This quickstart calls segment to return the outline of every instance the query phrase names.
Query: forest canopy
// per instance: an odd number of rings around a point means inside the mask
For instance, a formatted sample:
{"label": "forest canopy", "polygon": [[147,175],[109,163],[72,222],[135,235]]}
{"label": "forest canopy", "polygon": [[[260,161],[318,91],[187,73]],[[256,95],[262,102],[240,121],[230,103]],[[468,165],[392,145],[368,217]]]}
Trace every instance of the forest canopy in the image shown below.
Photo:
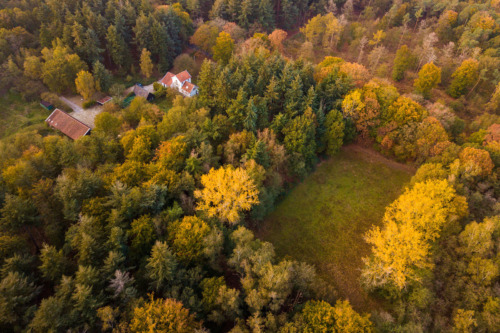
{"label": "forest canopy", "polygon": [[[144,0],[7,0],[0,3],[0,282],[0,331],[5,332],[153,332],[497,332],[500,326],[500,1],[284,0],[192,0],[170,1]],[[375,302],[362,307],[340,296],[339,289],[317,273],[317,262],[295,260],[256,235],[279,202],[325,160],[335,161],[337,153],[347,145],[363,146],[370,153],[416,172],[395,201],[387,206],[379,224],[360,231],[353,216],[348,232],[362,232],[368,251],[359,255],[359,284]],[[74,140],[42,122],[53,108],[62,109],[91,130]],[[190,96],[164,81],[168,74],[192,88]],[[326,223],[336,224],[328,210],[320,212]],[[76,117],[89,116],[87,125]]]}

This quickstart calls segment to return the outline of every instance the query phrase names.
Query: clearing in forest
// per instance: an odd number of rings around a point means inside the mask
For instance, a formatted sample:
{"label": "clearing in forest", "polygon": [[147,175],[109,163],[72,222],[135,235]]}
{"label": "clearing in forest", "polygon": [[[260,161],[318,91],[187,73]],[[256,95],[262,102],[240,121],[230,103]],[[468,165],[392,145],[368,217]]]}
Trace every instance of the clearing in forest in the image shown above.
{"label": "clearing in forest", "polygon": [[390,160],[372,150],[355,145],[351,145],[343,148],[341,152],[318,166],[317,170],[296,187],[280,202],[275,211],[268,216],[257,233],[258,237],[272,243],[278,255],[282,257],[289,257],[314,264],[320,276],[335,287],[341,298],[348,299],[357,310],[369,312],[377,307],[377,302],[368,295],[361,287],[359,281],[363,257],[369,254],[369,246],[362,237],[372,225],[381,225],[385,208],[400,195],[414,172],[413,168]]}

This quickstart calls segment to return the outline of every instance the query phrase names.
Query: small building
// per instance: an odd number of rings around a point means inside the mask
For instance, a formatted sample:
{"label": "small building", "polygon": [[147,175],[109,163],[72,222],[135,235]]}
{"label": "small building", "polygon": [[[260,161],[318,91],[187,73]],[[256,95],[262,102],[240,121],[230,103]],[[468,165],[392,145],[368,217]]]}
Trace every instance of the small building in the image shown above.
{"label": "small building", "polygon": [[139,96],[144,98],[148,101],[150,102],[154,100],[155,96],[147,90],[144,88],[136,84],[135,86],[134,84],[133,92],[135,96]]}
{"label": "small building", "polygon": [[51,103],[47,101],[41,100],[40,105],[41,106],[47,110],[49,111],[53,111],[55,108]]}
{"label": "small building", "polygon": [[198,93],[198,87],[191,83],[191,74],[186,70],[176,75],[168,71],[166,74],[159,82],[163,87],[175,89],[187,97],[192,97]]}
{"label": "small building", "polygon": [[104,97],[96,101],[96,103],[102,106],[107,103],[111,101],[112,99],[112,97],[111,96],[108,96]]}
{"label": "small building", "polygon": [[91,128],[85,124],[68,114],[59,109],[55,109],[49,116],[45,121],[51,127],[61,132],[72,139],[76,140],[86,135],[90,134]]}

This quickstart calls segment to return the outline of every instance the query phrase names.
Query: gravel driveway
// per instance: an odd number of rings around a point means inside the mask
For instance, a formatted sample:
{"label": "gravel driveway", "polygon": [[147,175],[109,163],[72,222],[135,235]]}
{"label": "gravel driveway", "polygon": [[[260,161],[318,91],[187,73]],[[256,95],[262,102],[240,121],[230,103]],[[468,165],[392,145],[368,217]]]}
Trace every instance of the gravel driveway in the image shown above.
{"label": "gravel driveway", "polygon": [[93,107],[87,109],[83,109],[81,105],[83,102],[80,96],[70,96],[66,97],[62,96],[59,96],[60,100],[64,102],[69,107],[74,111],[69,113],[69,114],[78,120],[92,128],[94,128],[94,122],[95,118],[102,110],[102,106],[98,105],[94,105]]}
{"label": "gravel driveway", "polygon": [[63,96],[59,96],[60,100],[67,104],[68,106],[72,108],[74,112],[83,112],[84,110],[82,107]]}

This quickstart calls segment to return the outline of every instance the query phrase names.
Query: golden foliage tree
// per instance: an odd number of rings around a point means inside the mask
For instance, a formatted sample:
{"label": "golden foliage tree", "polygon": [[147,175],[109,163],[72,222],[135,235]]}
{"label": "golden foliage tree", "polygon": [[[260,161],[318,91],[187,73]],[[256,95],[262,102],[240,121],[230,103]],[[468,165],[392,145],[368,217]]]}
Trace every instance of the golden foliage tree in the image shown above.
{"label": "golden foliage tree", "polygon": [[133,312],[133,316],[129,326],[130,332],[143,333],[154,332],[177,333],[191,333],[196,330],[201,328],[201,324],[197,322],[193,314],[190,314],[188,309],[184,308],[182,303],[173,299],[155,299],[150,294],[150,299],[141,306],[136,307]]}
{"label": "golden foliage tree", "polygon": [[433,62],[431,62],[424,65],[418,74],[418,78],[414,81],[414,85],[416,92],[422,94],[425,98],[429,98],[431,90],[438,84],[441,82],[441,68],[437,67]]}
{"label": "golden foliage tree", "polygon": [[301,32],[306,36],[306,40],[312,43],[314,47],[322,46],[327,49],[332,49],[337,43],[340,38],[340,34],[342,29],[341,25],[337,18],[331,12],[323,16],[319,14],[309,20],[305,27],[301,28]]}
{"label": "golden foliage tree", "polygon": [[451,75],[453,79],[448,90],[448,94],[453,97],[457,98],[465,94],[469,90],[473,87],[479,76],[479,62],[476,60],[471,58],[463,61],[459,68]]}
{"label": "golden foliage tree", "polygon": [[151,59],[151,52],[144,48],[143,49],[140,58],[140,64],[141,72],[146,78],[150,78],[152,74],[153,70],[153,63]]}
{"label": "golden foliage tree", "polygon": [[323,332],[368,333],[374,331],[373,325],[370,320],[368,315],[361,315],[354,311],[348,301],[339,301],[333,306],[324,301],[308,301],[301,312],[296,318],[294,326],[297,332]]}
{"label": "golden foliage tree", "polygon": [[253,205],[259,203],[258,196],[259,192],[256,186],[244,169],[227,166],[216,170],[212,168],[209,173],[201,177],[201,182],[204,187],[202,190],[195,191],[195,196],[199,201],[197,209],[205,211],[211,217],[217,217],[222,221],[231,224],[236,224],[241,218],[240,214],[244,211],[250,210]]}
{"label": "golden foliage tree", "polygon": [[83,70],[78,73],[76,78],[75,81],[76,88],[78,92],[84,99],[84,100],[88,100],[92,98],[92,97],[96,91],[95,82],[93,75],[89,72]]}
{"label": "golden foliage tree", "polygon": [[203,251],[205,247],[205,238],[210,233],[210,228],[207,223],[195,216],[185,216],[182,220],[172,224],[169,229],[169,233],[172,240],[172,246],[179,260],[188,263],[196,260],[200,260],[203,254]]}
{"label": "golden foliage tree", "polygon": [[467,203],[465,198],[456,194],[455,190],[450,186],[446,180],[431,180],[424,183],[417,183],[413,188],[409,189],[387,208],[384,218],[384,228],[377,227],[369,231],[366,236],[367,242],[372,245],[372,255],[368,258],[364,258],[365,266],[362,273],[363,282],[369,288],[394,288],[399,291],[405,288],[411,283],[421,281],[422,277],[422,271],[432,268],[433,263],[429,259],[432,242],[439,238],[442,229],[451,222],[467,215],[468,211]]}
{"label": "golden foliage tree", "polygon": [[461,171],[466,174],[470,176],[487,176],[491,174],[494,167],[494,165],[488,152],[488,151],[471,147],[466,147],[461,151],[459,155]]}
{"label": "golden foliage tree", "polygon": [[216,39],[216,43],[212,50],[213,52],[213,57],[215,61],[221,62],[225,64],[228,63],[232,55],[234,48],[234,41],[228,33],[222,31]]}

